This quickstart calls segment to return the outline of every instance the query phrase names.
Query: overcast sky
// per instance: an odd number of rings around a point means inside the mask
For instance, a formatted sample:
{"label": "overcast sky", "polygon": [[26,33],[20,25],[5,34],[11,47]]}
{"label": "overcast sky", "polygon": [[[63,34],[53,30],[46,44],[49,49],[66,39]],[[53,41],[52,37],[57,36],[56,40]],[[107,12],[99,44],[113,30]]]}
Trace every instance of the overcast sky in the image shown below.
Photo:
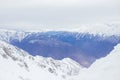
{"label": "overcast sky", "polygon": [[9,28],[24,28],[20,26],[31,26],[36,28],[38,27],[40,28],[46,26],[50,27],[54,26],[58,26],[75,25],[81,24],[96,23],[103,23],[108,22],[106,23],[115,22],[120,22],[120,0],[0,0],[0,27],[4,27],[5,26]]}

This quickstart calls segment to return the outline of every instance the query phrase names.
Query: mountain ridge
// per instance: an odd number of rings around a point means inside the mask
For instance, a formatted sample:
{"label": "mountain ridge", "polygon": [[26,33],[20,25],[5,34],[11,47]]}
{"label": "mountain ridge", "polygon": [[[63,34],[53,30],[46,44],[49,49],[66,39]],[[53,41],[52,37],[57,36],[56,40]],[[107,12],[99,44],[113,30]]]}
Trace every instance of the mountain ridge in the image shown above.
{"label": "mountain ridge", "polygon": [[[12,30],[0,29],[0,39],[7,42],[24,50],[33,55],[33,56],[38,55],[46,57],[52,57],[52,58],[60,60],[64,58],[68,57],[76,61],[82,65],[88,67],[93,63],[96,59],[97,58],[103,57],[111,51],[116,44],[120,43],[120,36],[116,35],[105,35],[93,34],[85,33],[73,32],[61,31],[57,31],[39,32],[29,32],[17,30]],[[98,54],[100,55],[95,55]],[[61,56],[58,56],[59,55]],[[87,56],[89,57],[86,57]]]}
{"label": "mountain ridge", "polygon": [[[34,56],[34,57],[28,54],[28,53],[20,49],[2,41],[0,41],[0,62],[1,64],[0,65],[1,65],[0,67],[1,67],[2,71],[4,71],[4,70],[6,71],[6,70],[8,70],[8,73],[10,73],[11,75],[9,75],[11,78],[12,74],[17,73],[18,79],[15,80],[19,80],[19,79],[22,80],[22,79],[20,79],[20,75],[22,75],[22,78],[23,76],[27,76],[28,74],[33,74],[31,72],[34,72],[34,73],[36,72],[37,74],[33,76],[37,76],[40,79],[40,77],[43,77],[41,76],[43,73],[42,73],[43,72],[50,75],[52,75],[52,78],[53,76],[62,77],[59,79],[59,78],[55,80],[59,80],[64,78],[67,78],[68,76],[74,76],[74,75],[78,75],[79,74],[79,70],[81,70],[83,68],[80,64],[72,60],[72,59],[67,58],[61,61],[61,60],[55,60],[51,58],[45,58],[40,56]],[[9,68],[10,67],[13,71],[8,70]],[[11,66],[5,66],[7,64]],[[0,78],[2,80],[1,78],[3,75],[2,76],[0,75],[1,77]],[[4,80],[8,80],[8,79],[4,79]],[[3,73],[3,72],[0,72],[0,73]],[[27,79],[24,79],[24,80],[27,80]],[[33,80],[33,79],[30,79],[30,80]],[[45,79],[46,80],[49,78]],[[6,69],[8,67],[8,69]],[[13,70],[14,68],[15,70]],[[15,70],[17,70],[16,72]],[[41,71],[39,72],[39,70]],[[24,72],[26,73],[24,74]],[[7,76],[8,74],[6,74]],[[40,76],[39,74],[41,74]],[[36,80],[38,80],[37,78]],[[16,69],[19,69],[19,70]],[[21,71],[18,71],[21,70]],[[4,62],[2,63],[2,62]],[[38,74],[38,73],[40,73]],[[12,79],[10,78],[10,79]],[[69,61],[70,61],[70,62]],[[6,70],[5,70],[6,69]],[[34,71],[35,71],[35,72]],[[46,73],[47,72],[47,73]],[[35,77],[34,77],[35,78]]]}

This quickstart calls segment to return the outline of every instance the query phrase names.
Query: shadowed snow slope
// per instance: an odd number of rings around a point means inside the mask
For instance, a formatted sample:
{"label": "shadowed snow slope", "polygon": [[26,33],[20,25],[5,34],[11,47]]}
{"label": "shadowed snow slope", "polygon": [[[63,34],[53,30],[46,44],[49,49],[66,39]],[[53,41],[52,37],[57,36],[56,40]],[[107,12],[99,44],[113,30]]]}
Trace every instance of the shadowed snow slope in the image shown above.
{"label": "shadowed snow slope", "polygon": [[80,73],[78,78],[78,76],[75,78],[73,79],[78,80],[120,80],[120,61],[119,63],[120,59],[120,44],[118,44],[110,54],[106,57],[102,58],[98,60],[94,63],[93,63],[91,67],[87,69],[83,69]]}
{"label": "shadowed snow slope", "polygon": [[2,41],[0,41],[0,80],[61,80],[66,79],[70,76],[78,75],[80,70],[82,69],[82,66],[81,66],[76,62],[68,58],[66,58],[60,61],[61,60],[55,60],[51,58],[45,58],[40,56],[36,56],[34,57],[30,55],[26,52],[20,49],[13,46]]}

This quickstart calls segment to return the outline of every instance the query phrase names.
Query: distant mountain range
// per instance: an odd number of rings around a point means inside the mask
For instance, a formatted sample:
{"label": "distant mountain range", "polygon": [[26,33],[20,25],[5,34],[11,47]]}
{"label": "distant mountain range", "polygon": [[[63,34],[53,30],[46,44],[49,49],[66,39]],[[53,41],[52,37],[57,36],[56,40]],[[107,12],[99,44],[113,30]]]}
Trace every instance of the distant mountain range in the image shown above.
{"label": "distant mountain range", "polygon": [[[14,30],[0,29],[0,40],[2,40],[20,48],[28,52],[33,56],[38,55],[45,57],[51,57],[55,59],[60,60],[65,58],[68,57],[76,61],[82,65],[86,67],[89,67],[95,60],[105,56],[113,50],[114,46],[120,43],[120,36],[116,34],[112,35],[100,34],[94,34],[85,32],[83,33],[79,32],[61,31],[36,31],[22,31]],[[111,26],[110,28],[112,29]]]}
{"label": "distant mountain range", "polygon": [[23,30],[25,31],[18,30],[0,29],[0,80],[120,80],[119,74],[120,74],[119,68],[120,66],[120,62],[119,64],[120,58],[120,26],[118,25],[113,25],[115,24],[110,25],[106,24],[107,25],[98,25],[86,27],[76,27],[69,29],[65,28],[54,30],[36,30],[38,31],[30,30]]}

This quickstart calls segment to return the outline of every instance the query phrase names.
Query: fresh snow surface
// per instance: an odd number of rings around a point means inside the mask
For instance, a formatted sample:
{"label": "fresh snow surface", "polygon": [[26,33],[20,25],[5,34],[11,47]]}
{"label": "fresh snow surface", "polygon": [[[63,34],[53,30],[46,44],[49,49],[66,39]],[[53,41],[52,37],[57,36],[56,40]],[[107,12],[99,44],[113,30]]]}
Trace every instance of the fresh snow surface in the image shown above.
{"label": "fresh snow surface", "polygon": [[0,80],[64,80],[71,76],[73,76],[78,75],[80,71],[83,67],[79,64],[71,59],[67,58],[66,58],[62,60],[55,60],[51,58],[45,58],[40,56],[36,56],[34,57],[30,55],[26,52],[9,44],[2,41],[0,41]]}
{"label": "fresh snow surface", "polygon": [[87,69],[83,69],[80,71],[79,76],[77,76],[70,80],[120,80],[120,61],[119,63],[120,59],[120,44],[118,44],[111,53],[107,56],[98,60],[94,63],[93,63],[91,67]]}

